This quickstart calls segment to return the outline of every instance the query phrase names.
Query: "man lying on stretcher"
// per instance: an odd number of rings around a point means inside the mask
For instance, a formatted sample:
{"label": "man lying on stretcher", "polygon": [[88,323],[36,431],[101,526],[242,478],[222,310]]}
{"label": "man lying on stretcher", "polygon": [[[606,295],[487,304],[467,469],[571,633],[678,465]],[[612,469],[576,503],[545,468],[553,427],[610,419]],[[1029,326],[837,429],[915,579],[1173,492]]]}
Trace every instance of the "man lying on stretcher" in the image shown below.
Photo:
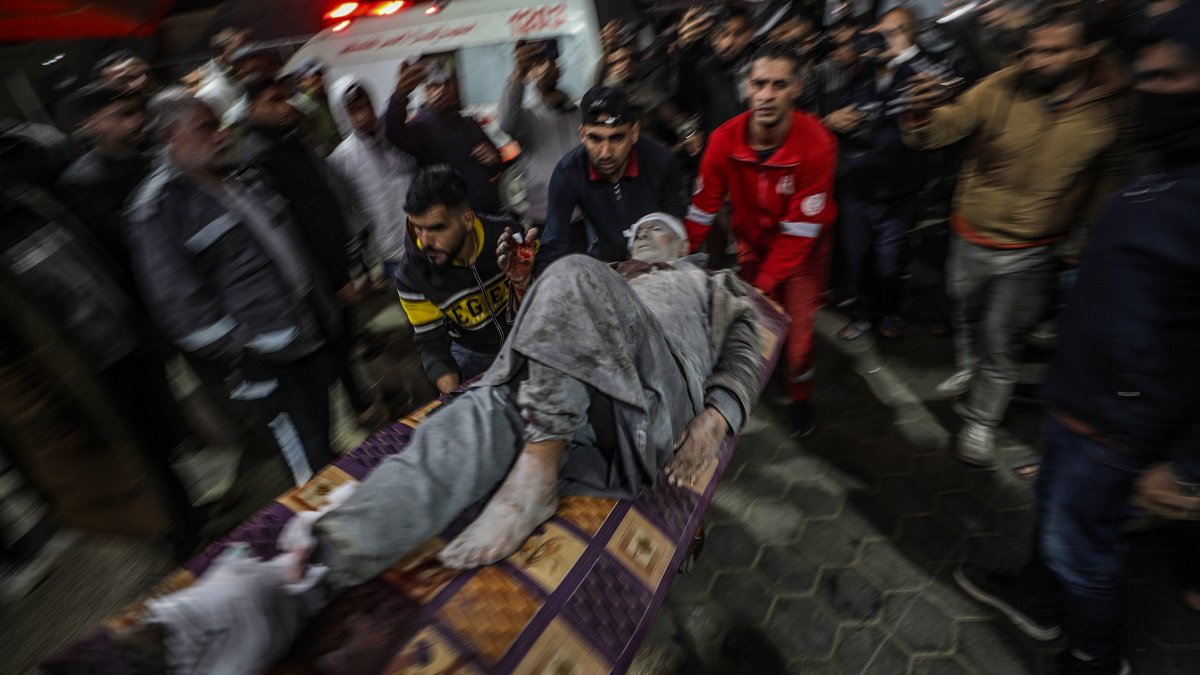
{"label": "man lying on stretcher", "polygon": [[[512,330],[493,366],[472,387],[421,423],[405,450],[383,461],[352,493],[339,495],[339,505],[314,520],[298,516],[280,539],[291,560],[271,561],[275,573],[247,575],[239,592],[205,592],[205,578],[193,587],[149,604],[150,618],[166,638],[168,662],[182,672],[250,672],[267,667],[284,653],[299,625],[280,626],[278,618],[289,600],[298,614],[314,605],[297,602],[280,589],[298,578],[297,571],[326,570],[323,586],[332,592],[370,580],[447,527],[465,508],[492,494],[480,516],[438,554],[444,565],[460,569],[492,564],[514,553],[537,527],[555,513],[561,493],[632,499],[662,471],[673,485],[692,485],[714,461],[724,437],[741,429],[758,394],[761,372],[759,319],[735,273],[708,273],[682,257],[689,250],[682,225],[670,215],[652,214],[630,228],[630,260],[614,268],[584,256],[567,256],[549,267],[524,296]],[[501,265],[519,289],[533,265],[528,250],[507,234],[500,242]],[[221,631],[230,645],[208,644],[205,653],[241,660],[200,667],[185,633]],[[235,622],[269,622],[271,638],[259,648],[246,643],[254,631],[244,626],[217,625],[219,615]],[[223,611],[213,605],[231,598],[273,604],[258,610]],[[470,209],[466,204],[452,204],[450,210]]]}

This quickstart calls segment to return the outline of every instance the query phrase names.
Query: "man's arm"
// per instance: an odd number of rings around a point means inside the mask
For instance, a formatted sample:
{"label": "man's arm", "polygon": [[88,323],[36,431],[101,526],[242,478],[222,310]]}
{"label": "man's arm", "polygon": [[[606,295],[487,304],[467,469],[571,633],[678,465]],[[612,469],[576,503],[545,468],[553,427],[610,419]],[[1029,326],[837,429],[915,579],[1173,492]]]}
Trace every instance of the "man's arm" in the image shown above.
{"label": "man's arm", "polygon": [[498,108],[498,123],[502,131],[516,140],[522,147],[523,152],[536,146],[537,134],[531,132],[532,126],[528,117],[528,111],[524,108],[525,78],[519,79],[515,73],[506,82],[502,90]]}
{"label": "man's arm", "polygon": [[725,200],[727,192],[727,180],[725,170],[725,149],[711,139],[703,154],[699,170],[698,187],[694,194],[684,222],[693,252],[699,249],[711,231],[714,220]]}
{"label": "man's arm", "polygon": [[224,363],[234,363],[242,353],[244,328],[228,313],[197,272],[190,255],[175,238],[176,229],[170,207],[161,203],[153,214],[146,213],[148,208],[135,208],[127,224],[127,239],[136,279],[147,304],[170,340],[185,351]]}
{"label": "man's arm", "polygon": [[385,137],[397,147],[416,158],[419,163],[429,163],[428,152],[430,139],[409,126],[408,111],[409,98],[418,85],[424,80],[426,73],[425,67],[421,65],[410,65],[406,64],[401,67],[399,79],[395,90],[390,99],[383,117]]}
{"label": "man's arm", "polygon": [[451,338],[442,311],[431,301],[421,294],[406,286],[402,280],[397,280],[398,292],[402,308],[414,330],[414,340],[424,368],[431,382],[438,383],[446,376],[451,375],[461,376],[458,367],[451,354]]}
{"label": "man's arm", "polygon": [[713,371],[705,384],[705,406],[717,410],[727,421],[733,434],[739,433],[748,418],[759,391],[761,382],[762,340],[758,313],[746,297],[746,287],[730,273],[718,273],[713,276],[713,295],[712,308],[714,321],[729,320]]}
{"label": "man's arm", "polygon": [[930,150],[950,145],[975,133],[983,124],[984,107],[982,101],[984,94],[994,86],[996,75],[979,83],[953,102],[929,111],[910,110],[901,115],[901,127],[904,143],[913,148],[924,150]]}
{"label": "man's arm", "polygon": [[535,262],[535,275],[539,274],[551,263],[566,254],[569,248],[572,216],[579,203],[579,199],[570,176],[569,164],[561,163],[554,169],[548,189],[548,202],[547,219],[540,237],[540,244]]}
{"label": "man's arm", "polygon": [[833,198],[833,185],[837,162],[837,146],[831,135],[827,147],[798,180],[795,192],[790,199],[783,219],[779,224],[779,231],[761,265],[753,285],[767,294],[773,293],[782,282],[795,274],[796,270],[808,263],[810,254],[835,219],[837,211]]}

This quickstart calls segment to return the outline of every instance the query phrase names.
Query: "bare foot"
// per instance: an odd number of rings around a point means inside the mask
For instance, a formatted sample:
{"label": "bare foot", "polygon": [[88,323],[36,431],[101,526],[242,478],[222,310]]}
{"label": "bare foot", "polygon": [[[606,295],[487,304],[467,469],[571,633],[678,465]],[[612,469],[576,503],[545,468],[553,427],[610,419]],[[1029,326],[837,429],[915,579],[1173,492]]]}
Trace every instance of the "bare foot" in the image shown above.
{"label": "bare foot", "polygon": [[438,556],[445,567],[463,569],[492,564],[514,553],[537,527],[554,515],[558,505],[557,476],[559,462],[566,445],[564,441],[528,444],[522,452],[502,484],[475,521],[446,546]]}
{"label": "bare foot", "polygon": [[724,417],[714,409],[708,408],[692,420],[677,441],[675,453],[672,460],[664,470],[671,485],[691,487],[709,466],[717,460],[717,452],[729,429],[728,424]]}

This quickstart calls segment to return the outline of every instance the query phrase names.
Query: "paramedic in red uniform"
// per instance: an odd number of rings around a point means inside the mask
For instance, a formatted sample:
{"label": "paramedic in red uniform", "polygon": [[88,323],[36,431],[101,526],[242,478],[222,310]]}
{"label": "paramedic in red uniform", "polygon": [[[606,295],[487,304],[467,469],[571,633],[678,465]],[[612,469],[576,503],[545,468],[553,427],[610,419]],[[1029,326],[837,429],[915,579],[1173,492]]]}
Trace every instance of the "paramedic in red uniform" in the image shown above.
{"label": "paramedic in red uniform", "polygon": [[826,286],[832,224],[837,213],[832,194],[837,151],[835,138],[814,118],[793,108],[801,90],[800,57],[784,46],[767,44],[754,55],[747,85],[751,109],[725,123],[712,134],[701,163],[700,178],[685,222],[693,248],[702,244],[727,196],[732,203],[731,228],[737,240],[742,277],[783,305],[791,321],[786,351],[794,437],[806,437],[815,427],[808,402],[813,372],[811,358],[814,320]]}

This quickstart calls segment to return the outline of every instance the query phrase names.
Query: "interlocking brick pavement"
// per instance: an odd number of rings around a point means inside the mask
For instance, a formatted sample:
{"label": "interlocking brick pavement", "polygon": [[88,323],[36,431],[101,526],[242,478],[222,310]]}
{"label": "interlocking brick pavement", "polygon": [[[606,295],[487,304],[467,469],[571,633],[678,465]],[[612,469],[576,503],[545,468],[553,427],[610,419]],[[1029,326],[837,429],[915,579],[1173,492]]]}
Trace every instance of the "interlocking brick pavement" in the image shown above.
{"label": "interlocking brick pavement", "polygon": [[[1024,561],[1033,520],[1031,488],[1008,471],[983,471],[959,463],[947,452],[960,423],[947,402],[935,400],[934,386],[952,371],[952,343],[914,330],[902,340],[880,344],[866,338],[847,345],[832,337],[844,320],[826,310],[818,322],[817,433],[801,442],[787,439],[786,397],[780,381],[768,387],[743,436],[709,512],[707,545],[692,571],[678,577],[631,673],[801,673],[812,675],[1042,675],[1051,672],[1055,647],[1033,644],[990,610],[960,593],[950,575],[966,559],[1004,568]],[[1200,673],[1200,616],[1182,607],[1161,544],[1152,538],[1135,538],[1129,566],[1126,649],[1137,673],[1164,675]],[[1017,452],[1038,441],[1043,410],[1025,399],[1013,403],[1000,443],[1003,452]]]}

